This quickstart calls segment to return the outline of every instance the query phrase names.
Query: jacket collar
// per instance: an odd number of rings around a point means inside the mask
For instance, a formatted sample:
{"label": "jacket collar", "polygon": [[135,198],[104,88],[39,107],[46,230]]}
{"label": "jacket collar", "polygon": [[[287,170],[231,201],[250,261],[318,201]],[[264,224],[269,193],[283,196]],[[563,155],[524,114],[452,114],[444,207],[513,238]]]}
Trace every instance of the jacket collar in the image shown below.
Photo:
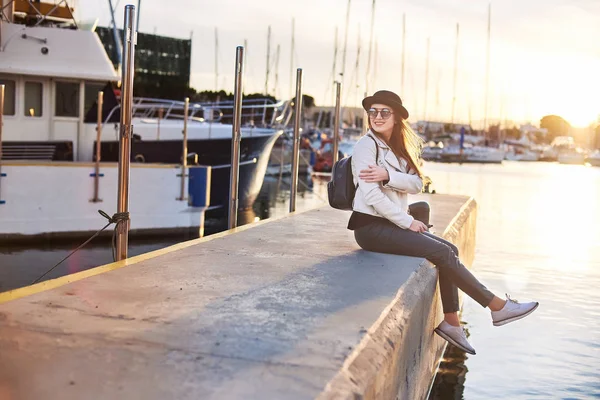
{"label": "jacket collar", "polygon": [[389,149],[389,147],[386,143],[370,130],[368,130],[367,133],[368,134],[372,136],[375,140],[380,148]]}
{"label": "jacket collar", "polygon": [[380,148],[390,150],[390,151],[385,152],[385,158],[384,156],[385,161],[396,169],[405,170],[407,169],[407,161],[401,158],[396,157],[387,144],[370,130],[366,133],[373,137]]}

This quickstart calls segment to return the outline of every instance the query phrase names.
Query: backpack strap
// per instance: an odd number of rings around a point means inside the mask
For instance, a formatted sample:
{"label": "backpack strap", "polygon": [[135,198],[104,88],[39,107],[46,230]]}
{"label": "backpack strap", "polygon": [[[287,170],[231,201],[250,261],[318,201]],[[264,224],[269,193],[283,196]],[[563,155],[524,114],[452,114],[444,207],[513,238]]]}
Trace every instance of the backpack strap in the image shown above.
{"label": "backpack strap", "polygon": [[366,135],[371,138],[374,142],[376,150],[376,165],[378,161],[378,153],[379,153],[378,149],[378,145],[374,137],[369,134]]}
{"label": "backpack strap", "polygon": [[[378,149],[378,145],[374,137],[369,134],[366,134],[366,136],[370,137],[373,141],[375,145],[376,151],[376,165],[377,167],[378,160],[378,156],[379,152]],[[358,188],[359,184],[357,182],[356,188]]]}

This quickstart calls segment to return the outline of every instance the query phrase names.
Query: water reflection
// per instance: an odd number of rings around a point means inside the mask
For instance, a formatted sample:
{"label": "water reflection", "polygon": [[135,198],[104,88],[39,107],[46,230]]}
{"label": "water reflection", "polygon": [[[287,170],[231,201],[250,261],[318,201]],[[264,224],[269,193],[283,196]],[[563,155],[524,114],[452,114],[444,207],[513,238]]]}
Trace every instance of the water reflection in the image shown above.
{"label": "water reflection", "polygon": [[[468,370],[466,363],[468,356],[464,351],[460,351],[456,347],[448,345],[447,349],[441,362],[438,369],[429,398],[431,400],[458,400],[463,398],[466,376]],[[468,339],[470,335],[467,327],[465,329]]]}

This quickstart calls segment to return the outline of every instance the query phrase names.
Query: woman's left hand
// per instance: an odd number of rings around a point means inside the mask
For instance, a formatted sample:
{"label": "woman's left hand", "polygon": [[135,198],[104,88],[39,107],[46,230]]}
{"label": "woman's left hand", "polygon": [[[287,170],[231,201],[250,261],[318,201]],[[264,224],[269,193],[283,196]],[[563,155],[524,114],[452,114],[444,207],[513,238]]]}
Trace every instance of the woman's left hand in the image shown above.
{"label": "woman's left hand", "polygon": [[369,165],[367,170],[361,170],[358,177],[366,182],[378,182],[385,181],[389,180],[389,173],[385,168],[377,166]]}

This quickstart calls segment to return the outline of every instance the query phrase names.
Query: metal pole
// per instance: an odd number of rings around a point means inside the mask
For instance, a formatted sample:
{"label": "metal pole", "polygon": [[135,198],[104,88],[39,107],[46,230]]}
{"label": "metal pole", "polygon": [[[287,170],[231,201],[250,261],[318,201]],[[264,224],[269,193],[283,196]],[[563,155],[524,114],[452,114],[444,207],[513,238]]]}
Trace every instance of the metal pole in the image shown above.
{"label": "metal pole", "polygon": [[339,137],[340,121],[341,96],[341,82],[335,82],[336,90],[335,116],[334,120],[333,141],[333,164],[335,164],[338,160]]}
{"label": "metal pole", "polygon": [[289,208],[289,212],[294,212],[296,208],[296,199],[298,179],[299,161],[300,133],[300,125],[302,109],[302,69],[298,67],[296,78],[296,87],[295,108],[294,131],[293,151],[292,160],[292,175],[291,192]]}
{"label": "metal pole", "polygon": [[94,193],[93,202],[99,202],[99,183],[100,171],[101,149],[102,120],[103,102],[103,92],[99,90],[97,98],[97,125],[96,150],[96,154],[94,182]]}
{"label": "metal pole", "polygon": [[134,54],[136,38],[136,34],[134,28],[135,7],[132,5],[126,5],[124,15],[123,44],[124,44],[123,59],[121,96],[120,143],[119,152],[117,212],[122,215],[122,220],[117,222],[116,233],[116,254],[117,262],[127,258],[128,248],[128,234],[130,227],[129,210],[129,183],[130,173],[131,139],[133,131],[133,126],[131,125],[132,113],[133,88],[134,74]]}
{"label": "metal pole", "polygon": [[3,84],[1,85],[0,86],[0,202],[2,198],[1,193],[2,171],[2,143],[3,121],[3,115],[4,101],[5,85]]}
{"label": "metal pole", "polygon": [[240,160],[241,125],[242,105],[242,94],[241,92],[243,84],[242,80],[244,49],[242,46],[238,46],[236,50],[235,82],[234,93],[234,102],[232,136],[232,155],[230,181],[230,202],[228,220],[229,229],[234,229],[237,225],[238,195],[239,166]]}
{"label": "metal pole", "polygon": [[185,190],[186,174],[187,166],[188,144],[188,137],[187,133],[188,127],[189,101],[189,97],[185,97],[184,112],[183,135],[182,167],[181,176],[181,191],[179,200],[185,200]]}

